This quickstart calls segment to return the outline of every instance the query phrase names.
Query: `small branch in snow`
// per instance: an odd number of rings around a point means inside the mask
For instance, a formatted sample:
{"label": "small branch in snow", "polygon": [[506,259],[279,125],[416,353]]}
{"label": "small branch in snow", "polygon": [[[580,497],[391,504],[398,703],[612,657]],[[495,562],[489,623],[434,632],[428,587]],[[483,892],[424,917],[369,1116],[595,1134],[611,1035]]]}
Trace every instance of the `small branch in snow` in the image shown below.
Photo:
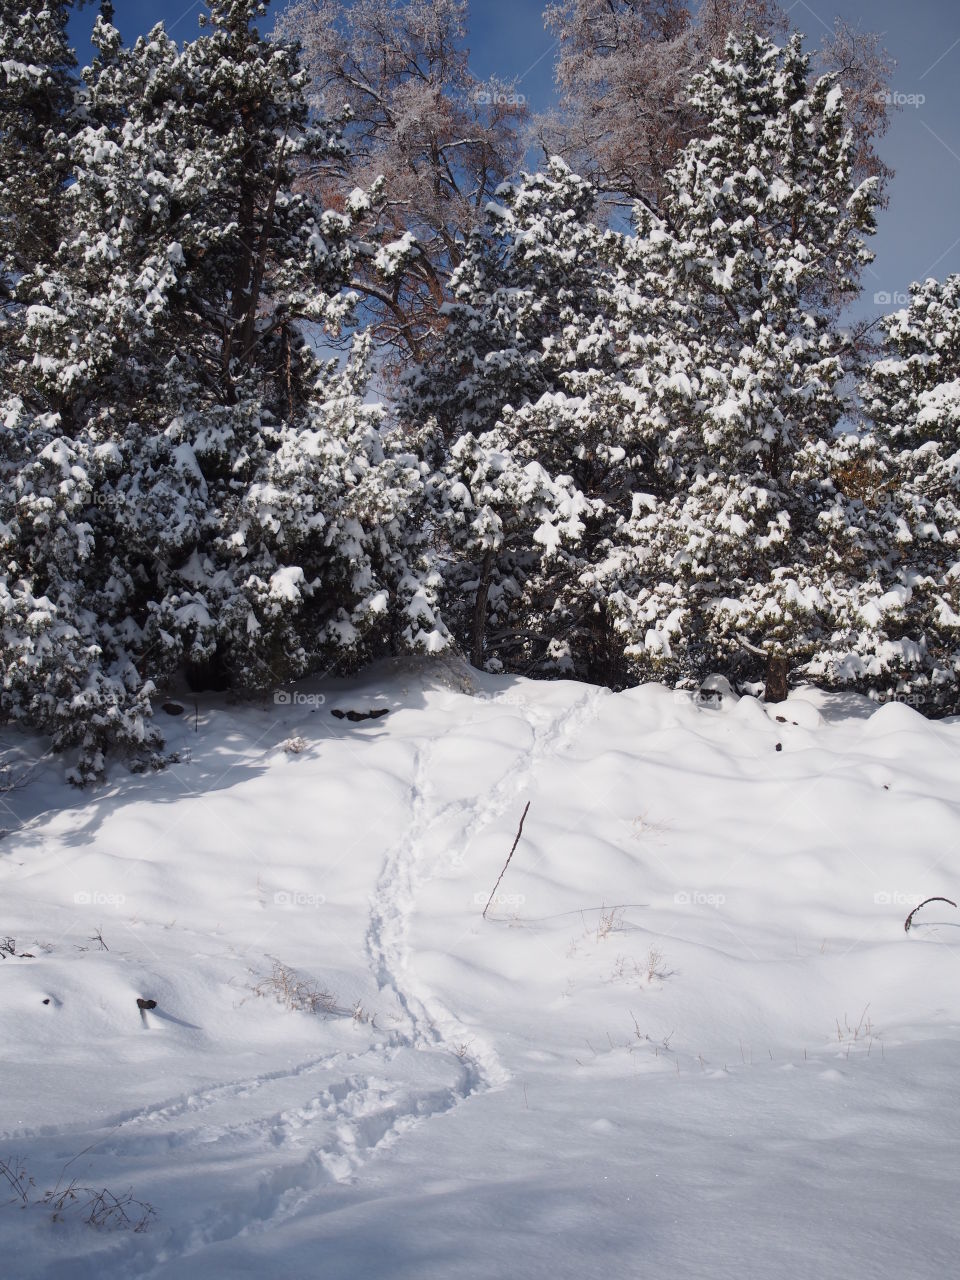
{"label": "small branch in snow", "polygon": [[944,897],[935,896],[927,899],[920,903],[911,911],[906,919],[904,926],[905,932],[909,932],[913,918],[918,911],[924,906],[931,902],[938,901],[946,902],[956,909],[957,904],[951,900]]}
{"label": "small branch in snow", "polygon": [[523,811],[517,833],[506,861],[498,879],[493,889],[482,914],[482,918],[485,918],[488,910],[494,898],[520,840],[525,819],[531,803],[528,801]]}

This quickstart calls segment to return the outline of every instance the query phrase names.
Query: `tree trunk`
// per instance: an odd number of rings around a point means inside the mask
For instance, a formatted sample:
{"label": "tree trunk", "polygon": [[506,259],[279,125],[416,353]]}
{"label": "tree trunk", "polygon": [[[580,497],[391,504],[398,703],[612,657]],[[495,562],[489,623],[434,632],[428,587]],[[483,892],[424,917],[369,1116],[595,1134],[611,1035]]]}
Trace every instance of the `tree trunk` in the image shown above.
{"label": "tree trunk", "polygon": [[768,703],[778,703],[786,700],[788,693],[788,685],[789,663],[787,657],[780,654],[770,653],[767,658],[764,701]]}
{"label": "tree trunk", "polygon": [[237,240],[239,245],[233,272],[231,310],[232,325],[226,327],[221,354],[221,375],[226,403],[236,405],[237,397],[231,374],[231,364],[236,352],[235,347],[240,341],[251,295],[256,233],[256,176],[254,172],[252,155],[254,124],[251,107],[245,104],[240,107],[241,124],[248,143],[242,155],[239,182],[239,207],[237,219]]}
{"label": "tree trunk", "polygon": [[473,666],[479,669],[483,666],[484,639],[487,601],[493,565],[494,555],[493,551],[487,551],[482,562],[480,577],[474,604],[470,660]]}

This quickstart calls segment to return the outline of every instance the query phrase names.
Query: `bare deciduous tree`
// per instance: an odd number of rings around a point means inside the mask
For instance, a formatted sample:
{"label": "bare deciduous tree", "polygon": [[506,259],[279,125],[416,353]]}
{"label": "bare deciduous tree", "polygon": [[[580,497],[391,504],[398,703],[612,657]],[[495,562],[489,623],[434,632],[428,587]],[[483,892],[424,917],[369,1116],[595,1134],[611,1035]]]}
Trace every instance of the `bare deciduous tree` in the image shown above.
{"label": "bare deciduous tree", "polygon": [[[702,0],[696,7],[686,0],[556,0],[545,9],[545,21],[559,41],[556,74],[560,107],[539,120],[539,134],[545,153],[560,153],[576,171],[588,176],[607,198],[626,205],[638,200],[656,210],[661,203],[663,178],[678,153],[703,125],[686,95],[690,78],[723,53],[728,33],[738,35],[749,29],[768,35],[786,32],[788,18],[775,0]],[[876,35],[860,31],[839,20],[820,50],[820,70],[837,72],[847,95],[856,143],[857,178],[873,174],[883,180],[891,174],[874,151],[874,140],[886,130],[890,98],[885,89],[893,66]]]}
{"label": "bare deciduous tree", "polygon": [[894,171],[879,158],[875,143],[887,130],[892,99],[889,87],[895,63],[882,44],[882,38],[878,33],[862,31],[837,17],[832,35],[824,36],[819,61],[821,70],[837,73],[843,86],[848,118],[854,133],[854,181],[858,182],[869,175],[879,177],[878,204],[882,207],[886,206],[885,187]]}
{"label": "bare deciduous tree", "polygon": [[687,88],[692,76],[723,51],[727,33],[751,26],[766,32],[783,25],[782,15],[773,0],[706,0],[694,14],[686,0],[557,0],[545,9],[545,22],[558,39],[556,78],[560,101],[558,110],[541,119],[539,132],[545,151],[561,153],[574,169],[591,178],[601,192],[625,204],[640,200],[653,209],[660,204],[663,178],[679,150],[695,135],[700,120],[688,101]]}
{"label": "bare deciduous tree", "polygon": [[384,199],[371,208],[370,231],[382,234],[393,250],[370,256],[356,283],[374,315],[381,337],[419,356],[442,324],[440,309],[448,297],[448,276],[460,260],[466,237],[482,218],[484,206],[498,185],[519,167],[526,110],[523,100],[508,85],[479,82],[469,69],[466,44],[466,0],[357,0],[350,7],[336,0],[298,0],[279,22],[280,33],[300,40],[315,99],[327,114],[347,105],[353,115],[345,133],[352,150],[350,160],[330,191],[331,175],[305,175],[323,185],[326,200],[346,199],[354,187],[368,188],[382,175]]}

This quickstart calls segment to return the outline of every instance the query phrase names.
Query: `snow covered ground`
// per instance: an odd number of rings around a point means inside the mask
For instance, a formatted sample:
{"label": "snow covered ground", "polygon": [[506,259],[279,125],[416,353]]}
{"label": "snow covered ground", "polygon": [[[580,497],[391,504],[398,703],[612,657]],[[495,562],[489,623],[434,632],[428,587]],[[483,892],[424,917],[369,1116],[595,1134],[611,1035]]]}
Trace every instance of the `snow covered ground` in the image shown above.
{"label": "snow covered ground", "polygon": [[[285,705],[237,706],[206,699],[181,718],[159,717],[182,761],[156,777],[125,776],[89,796],[63,786],[61,761],[46,761],[7,797],[0,857],[0,936],[14,941],[0,968],[3,1059],[0,1161],[23,1174],[27,1206],[0,1180],[0,1248],[10,1276],[459,1280],[534,1277],[943,1277],[957,1268],[960,1027],[960,912],[935,902],[904,933],[904,917],[924,897],[960,890],[960,723],[929,723],[905,706],[799,691],[781,708],[729,695],[699,700],[651,686],[616,694],[575,683],[496,679],[440,662],[379,665],[358,680],[302,685]],[[58,1181],[133,1195],[156,1211],[144,1231],[87,1227],[80,1202],[54,1222],[39,1198]],[[486,920],[480,917],[529,800],[524,832]],[[386,717],[352,722],[334,710],[388,708]],[[8,736],[11,755],[29,759],[31,743]]]}

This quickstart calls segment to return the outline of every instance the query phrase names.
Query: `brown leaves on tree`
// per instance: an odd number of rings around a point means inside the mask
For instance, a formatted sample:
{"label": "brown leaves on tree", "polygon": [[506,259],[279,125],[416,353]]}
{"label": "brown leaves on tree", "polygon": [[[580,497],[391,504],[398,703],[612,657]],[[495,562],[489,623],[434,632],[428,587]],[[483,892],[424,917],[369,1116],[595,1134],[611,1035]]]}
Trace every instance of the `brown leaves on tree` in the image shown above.
{"label": "brown leaves on tree", "polygon": [[441,307],[449,298],[449,276],[459,261],[465,240],[482,219],[484,207],[498,185],[518,170],[523,150],[522,131],[527,114],[523,99],[506,84],[479,83],[468,67],[465,0],[359,0],[348,6],[336,0],[299,0],[280,18],[279,33],[302,43],[304,64],[312,77],[312,97],[329,114],[348,104],[353,116],[344,133],[353,153],[345,173],[302,176],[305,183],[322,182],[324,198],[332,204],[358,186],[366,190],[382,175],[386,199],[372,209],[368,233],[389,243],[408,231],[416,237],[420,251],[399,273],[385,278],[370,258],[364,262],[354,283],[374,317],[379,337],[419,358],[442,327]]}

